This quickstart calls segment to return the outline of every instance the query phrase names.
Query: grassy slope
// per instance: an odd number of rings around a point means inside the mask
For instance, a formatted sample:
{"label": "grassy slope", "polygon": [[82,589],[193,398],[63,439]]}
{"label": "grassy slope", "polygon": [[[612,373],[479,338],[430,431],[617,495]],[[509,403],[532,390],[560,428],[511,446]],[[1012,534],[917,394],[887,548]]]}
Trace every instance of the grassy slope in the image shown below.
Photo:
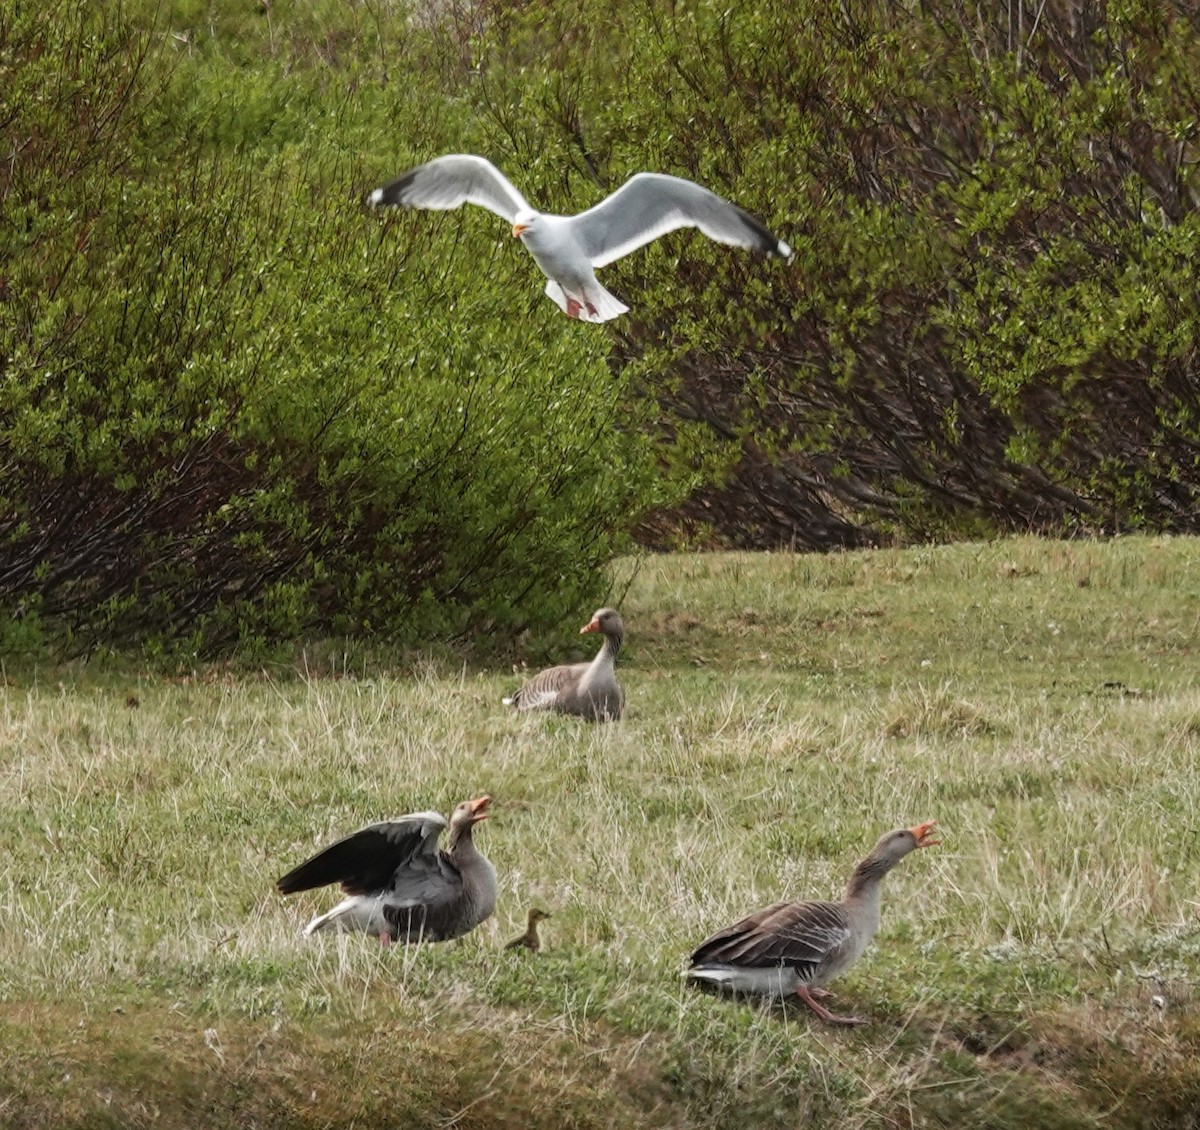
{"label": "grassy slope", "polygon": [[[0,1124],[18,1126],[608,1126],[794,1124],[821,1126],[1190,1126],[1200,1106],[1200,1031],[1193,984],[1200,955],[1197,744],[1200,739],[1200,548],[1195,541],[1130,539],[1102,545],[1025,541],[828,557],[717,555],[644,560],[623,603],[632,634],[623,667],[632,707],[624,724],[597,729],[550,717],[515,719],[497,706],[513,675],[418,668],[240,678],[214,670],[186,680],[43,670],[0,687],[0,826],[13,860],[0,878]],[[366,821],[417,808],[442,807],[484,789],[497,797],[496,815],[479,833],[503,880],[497,917],[459,944],[388,953],[365,937],[301,940],[297,930],[329,894],[280,900],[270,881],[315,846]],[[731,917],[785,894],[832,896],[879,831],[933,816],[943,822],[945,845],[911,858],[889,879],[883,931],[868,957],[839,985],[839,1006],[874,1017],[861,1031],[824,1029],[802,1012],[726,1002],[683,989],[678,974],[689,946]],[[553,910],[548,952],[534,959],[500,951],[534,900]]]}

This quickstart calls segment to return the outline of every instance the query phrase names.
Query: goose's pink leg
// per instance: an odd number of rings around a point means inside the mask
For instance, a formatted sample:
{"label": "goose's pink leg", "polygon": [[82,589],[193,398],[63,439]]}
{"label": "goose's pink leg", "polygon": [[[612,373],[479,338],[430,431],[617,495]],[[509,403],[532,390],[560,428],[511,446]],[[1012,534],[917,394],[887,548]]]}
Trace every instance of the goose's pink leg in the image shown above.
{"label": "goose's pink leg", "polygon": [[843,1025],[862,1025],[868,1023],[860,1018],[839,1016],[829,1011],[814,998],[807,987],[803,985],[798,985],[795,990],[795,994],[819,1017],[829,1023]]}

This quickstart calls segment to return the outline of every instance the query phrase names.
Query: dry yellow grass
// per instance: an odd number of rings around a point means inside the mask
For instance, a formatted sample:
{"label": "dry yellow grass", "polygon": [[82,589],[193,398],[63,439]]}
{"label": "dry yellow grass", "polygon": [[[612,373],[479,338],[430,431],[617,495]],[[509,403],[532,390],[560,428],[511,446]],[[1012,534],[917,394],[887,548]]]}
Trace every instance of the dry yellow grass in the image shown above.
{"label": "dry yellow grass", "polygon": [[[1131,539],[1105,544],[1016,542],[814,558],[785,555],[672,556],[639,561],[623,605],[631,636],[622,667],[631,705],[626,721],[607,727],[505,713],[498,699],[515,684],[512,672],[380,663],[354,653],[264,673],[204,670],[186,678],[72,668],[9,674],[0,695],[0,823],[10,860],[0,879],[0,1122],[17,1126],[690,1126],[1188,1126],[1200,1105],[1195,983],[1200,954],[1197,749],[1200,738],[1200,543],[1182,539]],[[271,881],[316,845],[366,822],[486,791],[497,801],[479,839],[502,876],[497,916],[457,944],[387,952],[364,937],[300,938],[299,928],[332,892],[279,899]],[[942,821],[945,845],[908,860],[888,881],[883,929],[872,951],[837,988],[848,1007],[875,1020],[860,1033],[825,1030],[802,1011],[730,1003],[690,991],[679,980],[688,949],[714,927],[779,896],[837,896],[853,863],[885,828],[931,817]],[[502,952],[534,901],[554,911],[538,957]]]}

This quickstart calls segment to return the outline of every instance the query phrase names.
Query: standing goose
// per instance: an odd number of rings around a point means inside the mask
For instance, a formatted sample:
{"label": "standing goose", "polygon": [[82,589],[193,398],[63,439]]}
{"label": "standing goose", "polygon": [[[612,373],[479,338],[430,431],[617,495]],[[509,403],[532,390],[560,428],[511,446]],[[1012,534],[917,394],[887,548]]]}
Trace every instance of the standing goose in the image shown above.
{"label": "standing goose", "polygon": [[783,997],[792,992],[825,1022],[850,1025],[866,1023],[858,1018],[835,1015],[813,998],[830,995],[821,987],[844,972],[863,954],[880,925],[881,879],[905,856],[917,848],[931,847],[941,841],[930,838],[936,821],[886,833],[854,870],[843,902],[812,901],[776,903],[741,920],[711,936],[692,953],[689,978],[735,992]]}
{"label": "standing goose", "polygon": [[496,871],[478,850],[472,839],[473,826],[488,817],[489,795],[460,803],[450,817],[447,846],[439,849],[438,836],[448,822],[437,812],[420,812],[366,827],[330,846],[277,880],[276,887],[284,895],[339,882],[347,897],[333,909],[311,920],[304,935],[332,927],[378,934],[381,943],[449,940],[465,934],[493,914],[497,895]]}
{"label": "standing goose", "polygon": [[541,671],[503,702],[521,711],[546,710],[583,717],[595,721],[619,720],[623,713],[624,693],[615,676],[614,664],[624,640],[624,626],[620,614],[612,608],[602,608],[580,629],[580,633],[601,632],[604,638],[603,647],[591,662],[561,665]]}

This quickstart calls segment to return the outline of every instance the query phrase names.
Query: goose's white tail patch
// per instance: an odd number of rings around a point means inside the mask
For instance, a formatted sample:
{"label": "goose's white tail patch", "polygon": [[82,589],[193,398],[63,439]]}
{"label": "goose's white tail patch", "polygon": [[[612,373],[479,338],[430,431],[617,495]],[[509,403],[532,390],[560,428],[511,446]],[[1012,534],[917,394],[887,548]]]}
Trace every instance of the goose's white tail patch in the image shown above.
{"label": "goose's white tail patch", "polygon": [[685,977],[718,985],[726,985],[736,980],[736,971],[728,967],[712,967],[698,966],[685,971]]}
{"label": "goose's white tail patch", "polygon": [[304,936],[310,936],[316,932],[328,929],[360,930],[374,933],[387,928],[387,923],[382,914],[381,900],[377,898],[358,896],[350,896],[325,913],[318,916],[311,921],[304,930]]}
{"label": "goose's white tail patch", "polygon": [[587,322],[598,323],[610,320],[628,311],[628,307],[598,283],[586,296],[594,311],[588,309],[586,303],[579,306],[576,312],[571,312],[576,300],[569,299],[561,286],[552,278],[546,284],[545,293],[568,315]]}
{"label": "goose's white tail patch", "polygon": [[520,701],[517,705],[518,709],[524,711],[533,711],[552,708],[557,701],[560,693],[557,688],[535,691],[525,689],[521,695]]}
{"label": "goose's white tail patch", "polygon": [[784,996],[793,991],[799,981],[794,971],[786,967],[744,968],[714,963],[714,964],[694,966],[685,972],[686,977],[727,991],[775,996]]}

